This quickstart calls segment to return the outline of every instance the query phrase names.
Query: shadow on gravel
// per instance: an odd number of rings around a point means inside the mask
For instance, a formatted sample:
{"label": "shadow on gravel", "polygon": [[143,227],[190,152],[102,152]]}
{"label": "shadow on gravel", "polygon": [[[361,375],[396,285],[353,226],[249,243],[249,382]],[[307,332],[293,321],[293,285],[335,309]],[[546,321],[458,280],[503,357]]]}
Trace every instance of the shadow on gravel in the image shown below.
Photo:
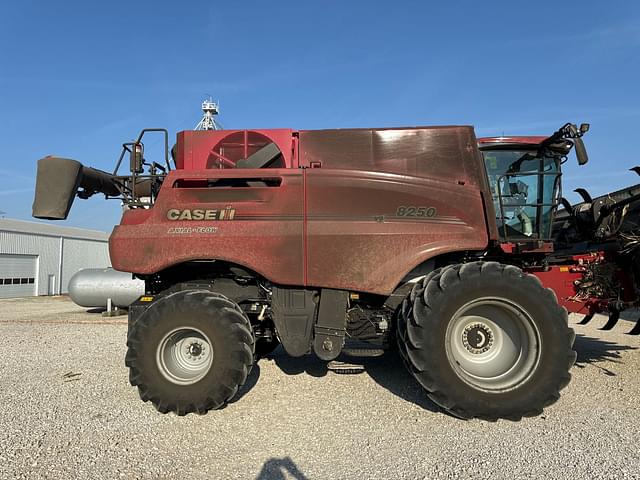
{"label": "shadow on gravel", "polygon": [[264,463],[262,468],[255,480],[284,480],[292,478],[296,480],[309,480],[300,470],[290,457],[285,457],[283,458],[270,458]]}
{"label": "shadow on gravel", "polygon": [[91,308],[87,310],[86,309],[86,313],[94,314],[106,312],[106,308],[101,307],[97,307],[95,308]]}
{"label": "shadow on gravel", "polygon": [[362,359],[365,370],[374,381],[397,396],[426,410],[433,412],[443,412],[440,408],[427,397],[426,393],[419,383],[415,380],[407,370],[396,351],[387,351],[383,356],[374,358]]}
{"label": "shadow on gravel", "polygon": [[577,353],[577,358],[575,366],[579,368],[583,368],[588,364],[592,364],[603,370],[608,375],[613,376],[617,375],[613,372],[595,364],[602,361],[609,361],[615,363],[619,363],[621,357],[620,352],[628,350],[634,350],[637,348],[591,337],[581,334],[577,334],[574,345],[574,349]]}
{"label": "shadow on gravel", "polygon": [[290,356],[280,346],[265,358],[274,360],[277,366],[287,375],[296,375],[305,373],[314,377],[322,377],[328,374],[327,363],[319,359],[313,354],[308,354],[302,357],[295,358]]}
{"label": "shadow on gravel", "polygon": [[[421,386],[407,371],[397,353],[392,350],[379,357],[353,357],[343,354],[339,356],[337,360],[363,366],[365,371],[375,382],[395,395],[424,409],[433,412],[443,412],[438,406],[429,400]],[[304,373],[316,377],[322,377],[328,374],[327,363],[310,354],[299,358],[290,357],[279,347],[266,358],[274,360],[277,366],[287,375],[296,375]],[[359,375],[346,373],[342,374],[330,372],[337,375]]]}

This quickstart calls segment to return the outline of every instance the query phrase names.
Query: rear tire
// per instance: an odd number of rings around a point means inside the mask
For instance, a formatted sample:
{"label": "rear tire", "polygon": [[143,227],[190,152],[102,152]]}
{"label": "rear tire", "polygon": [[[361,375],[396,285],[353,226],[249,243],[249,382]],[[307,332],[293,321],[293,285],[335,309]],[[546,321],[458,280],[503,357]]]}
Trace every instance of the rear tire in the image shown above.
{"label": "rear tire", "polygon": [[431,400],[455,416],[462,418],[479,418],[492,421],[502,418],[513,420],[536,415],[559,398],[559,393],[570,381],[569,371],[577,356],[572,349],[575,334],[568,326],[567,311],[559,305],[553,292],[543,287],[536,277],[525,273],[517,267],[493,262],[474,262],[435,270],[417,284],[403,304],[398,320],[397,340],[400,353],[408,369],[425,389]]}
{"label": "rear tire", "polygon": [[127,342],[128,349],[125,361],[130,370],[130,384],[137,386],[142,401],[150,401],[162,413],[175,412],[179,415],[195,412],[203,414],[212,409],[223,408],[244,383],[253,365],[254,349],[254,340],[249,320],[234,302],[217,293],[191,290],[176,292],[158,300],[149,307],[131,327]]}

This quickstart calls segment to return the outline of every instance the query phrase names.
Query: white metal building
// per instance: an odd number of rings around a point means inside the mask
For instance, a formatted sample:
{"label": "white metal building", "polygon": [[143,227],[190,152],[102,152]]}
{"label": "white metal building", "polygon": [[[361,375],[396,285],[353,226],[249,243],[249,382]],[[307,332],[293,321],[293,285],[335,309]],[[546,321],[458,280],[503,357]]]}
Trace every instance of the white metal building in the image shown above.
{"label": "white metal building", "polygon": [[110,266],[108,247],[108,234],[104,232],[33,222],[9,219],[0,219],[0,298],[22,297],[40,295],[57,295],[67,293],[67,288],[70,278],[81,268],[104,268]]}

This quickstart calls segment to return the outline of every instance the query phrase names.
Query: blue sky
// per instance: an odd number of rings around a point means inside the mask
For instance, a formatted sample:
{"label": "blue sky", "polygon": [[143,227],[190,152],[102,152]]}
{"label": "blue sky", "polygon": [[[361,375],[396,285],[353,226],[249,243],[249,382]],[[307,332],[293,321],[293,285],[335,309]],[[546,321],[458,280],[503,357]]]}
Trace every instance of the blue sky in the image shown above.
{"label": "blue sky", "polygon": [[[134,138],[142,127],[167,127],[171,133],[192,128],[199,121],[201,100],[209,93],[221,103],[221,122],[228,128],[315,128],[458,124],[474,124],[478,136],[509,134],[548,134],[567,121],[592,123],[586,141],[591,163],[578,169],[573,159],[565,165],[564,192],[584,185],[596,195],[640,181],[627,169],[640,163],[636,145],[640,120],[640,2],[519,2],[505,2],[372,2],[323,1],[319,2],[116,2],[3,2],[0,8],[0,153],[0,209],[9,218],[30,219],[36,160],[47,154],[65,156],[102,169],[111,170],[122,142]],[[96,196],[87,201],[77,200],[66,224],[109,231],[120,219],[119,203]]]}

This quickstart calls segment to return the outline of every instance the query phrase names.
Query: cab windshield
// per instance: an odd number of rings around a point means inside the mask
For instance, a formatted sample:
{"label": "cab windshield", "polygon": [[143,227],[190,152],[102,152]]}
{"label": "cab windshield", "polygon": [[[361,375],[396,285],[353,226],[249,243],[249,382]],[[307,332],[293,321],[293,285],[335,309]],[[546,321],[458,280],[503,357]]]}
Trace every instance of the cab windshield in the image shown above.
{"label": "cab windshield", "polygon": [[560,159],[552,156],[538,156],[537,150],[485,150],[483,153],[496,214],[496,220],[500,236],[504,239],[550,239],[554,208],[559,200]]}

